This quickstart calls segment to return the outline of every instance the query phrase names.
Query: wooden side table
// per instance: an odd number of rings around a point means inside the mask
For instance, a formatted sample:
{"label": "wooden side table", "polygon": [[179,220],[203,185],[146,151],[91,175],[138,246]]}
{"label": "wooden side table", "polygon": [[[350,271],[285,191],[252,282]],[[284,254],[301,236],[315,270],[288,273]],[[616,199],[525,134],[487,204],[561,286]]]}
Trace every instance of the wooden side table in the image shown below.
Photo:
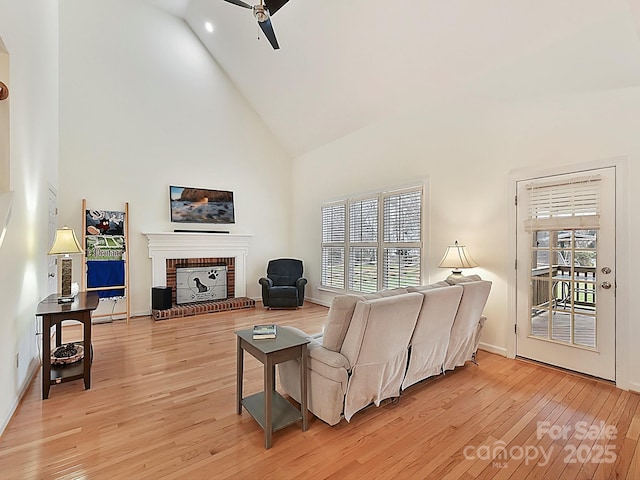
{"label": "wooden side table", "polygon": [[[52,294],[38,304],[36,316],[42,316],[42,399],[48,399],[50,385],[84,378],[85,389],[89,389],[91,384],[91,377],[90,373],[92,352],[91,335],[91,312],[97,308],[99,301],[98,292],[79,292],[73,302],[58,304],[58,294]],[[83,342],[77,342],[83,344],[85,350],[83,359],[68,365],[51,365],[51,354],[50,329],[56,324],[56,346],[60,346],[62,337],[62,320],[75,320],[83,324]]]}
{"label": "wooden side table", "polygon": [[[241,414],[242,405],[265,431],[265,449],[269,449],[271,445],[273,432],[292,424],[302,419],[302,430],[306,431],[308,427],[307,394],[307,377],[306,372],[308,340],[288,330],[278,327],[276,339],[269,339],[253,340],[253,330],[236,331],[237,339],[237,414]],[[301,406],[299,410],[275,390],[275,365],[296,358],[301,358]],[[244,351],[248,352],[264,365],[264,391],[247,397],[243,399],[243,373]]]}

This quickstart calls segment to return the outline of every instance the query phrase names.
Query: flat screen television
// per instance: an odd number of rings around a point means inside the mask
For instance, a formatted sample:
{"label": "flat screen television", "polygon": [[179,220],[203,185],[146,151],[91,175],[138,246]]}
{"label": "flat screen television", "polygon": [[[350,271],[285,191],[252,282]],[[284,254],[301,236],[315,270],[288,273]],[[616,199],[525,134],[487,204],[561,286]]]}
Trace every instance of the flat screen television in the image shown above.
{"label": "flat screen television", "polygon": [[234,203],[233,192],[228,191],[176,186],[170,186],[171,222],[182,223],[201,223],[224,224],[235,224]]}

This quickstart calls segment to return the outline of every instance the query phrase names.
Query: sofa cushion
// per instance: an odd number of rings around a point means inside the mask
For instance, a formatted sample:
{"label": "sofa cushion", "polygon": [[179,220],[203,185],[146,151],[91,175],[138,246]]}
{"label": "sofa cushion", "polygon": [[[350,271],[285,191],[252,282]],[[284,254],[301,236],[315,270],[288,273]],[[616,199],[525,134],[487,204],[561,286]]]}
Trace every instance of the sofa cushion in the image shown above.
{"label": "sofa cushion", "polygon": [[381,290],[377,293],[382,297],[387,297],[399,295],[408,293],[408,289],[406,288],[398,287],[400,288],[397,288]]}
{"label": "sofa cushion", "polygon": [[404,390],[414,384],[431,376],[441,374],[446,355],[447,347],[449,343],[450,333],[463,292],[463,286],[458,285],[439,288],[424,289],[421,293],[425,298],[411,340],[411,352],[408,366],[402,386]]}
{"label": "sofa cushion", "polygon": [[364,294],[362,296],[364,300],[370,300],[388,297],[404,294],[408,293],[410,291],[407,288],[399,287],[397,288],[380,290],[374,293]]}
{"label": "sofa cushion", "polygon": [[410,292],[421,292],[437,288],[448,287],[451,285],[445,281],[440,281],[435,283],[427,285],[413,286],[406,288]]}
{"label": "sofa cushion", "polygon": [[405,294],[358,302],[348,331],[341,350],[351,366],[351,373],[345,397],[344,412],[345,419],[349,421],[354,413],[372,403],[379,405],[381,400],[398,396],[407,364],[409,341],[414,330],[424,297],[419,292]]}
{"label": "sofa cushion", "polygon": [[467,360],[471,360],[479,333],[478,326],[481,319],[482,313],[488,298],[492,283],[489,281],[480,280],[482,281],[460,282],[463,289],[463,293],[451,331],[450,338],[444,365],[444,370],[450,370],[458,366],[464,365]]}
{"label": "sofa cushion", "polygon": [[270,277],[273,282],[274,286],[289,286],[295,283],[296,280],[297,279],[290,275],[283,275],[271,274]]}
{"label": "sofa cushion", "polygon": [[297,298],[298,293],[298,289],[294,286],[276,286],[270,289],[270,298]]}
{"label": "sofa cushion", "polygon": [[357,302],[364,299],[361,295],[338,295],[333,300],[327,318],[322,338],[322,344],[324,348],[336,352],[340,351],[354,311],[356,306]]}
{"label": "sofa cushion", "polygon": [[462,275],[458,276],[452,276],[448,278],[445,280],[447,284],[452,285],[460,284],[461,283],[465,283],[482,280],[480,276],[478,275],[471,275],[467,276]]}

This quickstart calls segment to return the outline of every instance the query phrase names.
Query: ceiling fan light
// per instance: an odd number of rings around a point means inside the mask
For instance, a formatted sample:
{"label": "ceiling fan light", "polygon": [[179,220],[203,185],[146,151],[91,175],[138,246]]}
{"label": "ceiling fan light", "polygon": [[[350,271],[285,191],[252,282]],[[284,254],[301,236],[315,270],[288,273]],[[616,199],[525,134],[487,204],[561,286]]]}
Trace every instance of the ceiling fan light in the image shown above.
{"label": "ceiling fan light", "polygon": [[267,9],[263,6],[261,5],[256,5],[252,7],[254,16],[258,22],[263,22],[269,19],[269,13]]}

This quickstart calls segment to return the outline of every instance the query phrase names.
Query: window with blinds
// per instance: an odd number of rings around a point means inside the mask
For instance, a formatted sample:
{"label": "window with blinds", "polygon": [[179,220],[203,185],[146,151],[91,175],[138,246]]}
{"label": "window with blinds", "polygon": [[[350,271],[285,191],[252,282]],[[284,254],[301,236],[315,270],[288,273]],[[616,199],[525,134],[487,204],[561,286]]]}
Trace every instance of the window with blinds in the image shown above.
{"label": "window with blinds", "polygon": [[337,204],[322,206],[322,240],[323,244],[336,243],[344,243],[345,239],[345,227],[346,229],[345,213],[346,207],[344,203]]}
{"label": "window with blinds", "polygon": [[341,202],[336,204],[324,205],[322,208],[322,246],[321,285],[327,287],[333,288],[341,290],[345,288],[345,260],[346,202]]}
{"label": "window with blinds", "polygon": [[421,284],[421,273],[423,217],[423,188],[420,186],[401,190],[380,192],[360,198],[352,198],[324,205],[322,209],[322,264],[321,285],[332,289],[368,293],[383,289],[417,285]]}
{"label": "window with blinds", "polygon": [[349,203],[349,235],[351,243],[373,243],[377,242],[378,234],[378,197],[361,200],[354,200]]}
{"label": "window with blinds", "polygon": [[399,192],[394,192],[383,196],[383,260],[383,288],[391,288],[402,287],[420,284],[421,265],[422,201],[422,189]]}
{"label": "window with blinds", "polygon": [[524,228],[531,237],[530,249],[529,306],[530,336],[580,347],[596,348],[597,317],[596,298],[596,271],[600,220],[602,177],[598,175],[584,176],[565,176],[554,181],[540,180],[527,184],[523,197]]}

